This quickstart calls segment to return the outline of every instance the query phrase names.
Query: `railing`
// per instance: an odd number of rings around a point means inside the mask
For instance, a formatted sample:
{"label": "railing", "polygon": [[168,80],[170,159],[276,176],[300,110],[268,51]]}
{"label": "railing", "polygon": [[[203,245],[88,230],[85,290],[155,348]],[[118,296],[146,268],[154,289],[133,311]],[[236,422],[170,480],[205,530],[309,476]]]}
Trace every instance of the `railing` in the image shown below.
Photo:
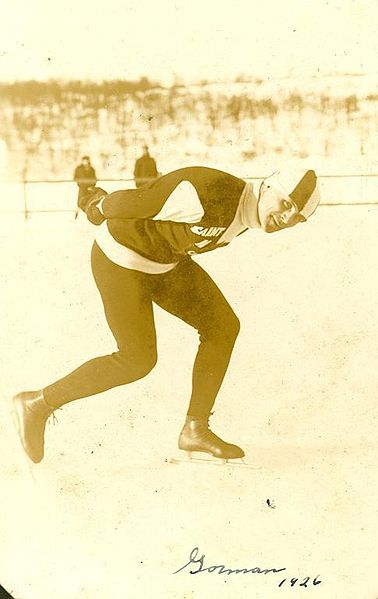
{"label": "railing", "polygon": [[[76,204],[77,190],[76,183],[70,179],[53,179],[55,180],[29,179],[26,178],[16,183],[22,186],[22,211],[25,219],[28,219],[29,215],[36,213],[74,213],[78,210]],[[348,180],[348,195],[351,196],[354,192],[357,196],[362,190],[367,195],[372,194],[371,199],[362,198],[360,197],[356,200],[350,199],[332,200],[325,198],[321,203],[321,207],[348,206],[363,206],[378,205],[378,189],[374,186],[370,185],[369,191],[367,182],[378,180],[378,174],[374,173],[354,173],[352,174],[330,174],[318,175],[318,178],[326,183],[331,181]],[[68,208],[57,207],[53,207],[51,202],[44,208],[34,207],[30,199],[32,187],[38,185],[72,185],[72,195],[70,192],[70,204]],[[131,188],[135,183],[135,178],[106,178],[97,182],[97,186],[103,185],[113,187],[115,183],[124,184]],[[267,174],[259,176],[251,176],[243,177],[244,180],[262,180]],[[355,181],[355,191],[350,189],[350,181]],[[340,191],[344,197],[346,188]],[[357,180],[361,181],[359,187],[356,187]],[[332,195],[332,188],[331,190],[328,195]],[[115,188],[120,188],[118,184]]]}

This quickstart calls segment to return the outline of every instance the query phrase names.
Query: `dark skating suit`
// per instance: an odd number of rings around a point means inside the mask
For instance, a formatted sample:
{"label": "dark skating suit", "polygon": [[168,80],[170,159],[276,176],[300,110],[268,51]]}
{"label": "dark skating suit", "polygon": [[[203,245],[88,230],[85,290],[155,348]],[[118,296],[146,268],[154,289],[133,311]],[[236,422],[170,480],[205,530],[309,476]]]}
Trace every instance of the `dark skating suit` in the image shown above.
{"label": "dark skating suit", "polygon": [[152,308],[153,302],[198,330],[200,342],[193,369],[192,392],[188,413],[194,416],[208,417],[224,377],[239,329],[239,321],[219,289],[207,273],[190,256],[209,251],[226,244],[234,237],[249,228],[238,216],[247,185],[243,180],[218,170],[200,167],[178,169],[137,190],[117,191],[105,196],[98,207],[106,220],[102,224],[92,252],[92,266],[94,277],[103,301],[106,318],[117,343],[118,352],[90,360],[62,379],[44,389],[44,396],[50,405],[56,406],[134,381],[146,375],[156,363],[156,335]]}

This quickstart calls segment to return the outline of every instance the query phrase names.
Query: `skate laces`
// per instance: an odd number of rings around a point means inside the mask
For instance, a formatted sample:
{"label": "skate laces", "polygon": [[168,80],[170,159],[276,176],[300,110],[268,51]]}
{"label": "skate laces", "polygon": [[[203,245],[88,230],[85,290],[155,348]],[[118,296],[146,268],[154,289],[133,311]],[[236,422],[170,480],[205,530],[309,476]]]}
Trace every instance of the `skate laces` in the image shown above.
{"label": "skate laces", "polygon": [[46,405],[50,412],[47,417],[47,420],[48,422],[51,417],[50,423],[51,421],[54,427],[57,423],[58,425],[58,419],[56,416],[55,411],[63,409],[60,407],[54,407],[49,404],[45,398],[43,398]]}
{"label": "skate laces", "polygon": [[[205,422],[205,425],[207,429],[211,432],[212,432],[210,428],[210,419],[212,415],[213,417],[214,412],[210,412],[209,416]],[[214,434],[213,432],[212,434]]]}
{"label": "skate laces", "polygon": [[214,442],[218,442],[224,445],[230,445],[222,439],[213,432],[210,428],[210,422],[209,424],[210,417],[215,413],[211,412],[208,419],[203,424],[205,430],[204,431],[204,439]]}
{"label": "skate laces", "polygon": [[49,420],[51,416],[51,420],[50,421],[54,427],[59,422],[57,417],[56,416],[55,411],[60,410],[61,410],[61,408],[57,408],[53,410],[52,410],[51,414],[48,417]]}
{"label": "skate laces", "polygon": [[63,408],[55,408],[50,412],[52,413],[47,416],[47,422],[52,423],[53,427],[54,426],[57,424],[59,424],[59,421],[55,414],[55,413],[57,410],[61,410]]}

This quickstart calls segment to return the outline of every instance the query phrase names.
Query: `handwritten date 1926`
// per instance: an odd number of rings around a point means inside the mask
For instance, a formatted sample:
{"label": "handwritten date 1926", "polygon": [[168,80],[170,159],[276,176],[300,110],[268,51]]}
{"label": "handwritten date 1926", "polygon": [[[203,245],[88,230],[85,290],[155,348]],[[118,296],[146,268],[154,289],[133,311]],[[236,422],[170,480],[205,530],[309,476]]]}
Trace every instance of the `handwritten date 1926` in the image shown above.
{"label": "handwritten date 1926", "polygon": [[307,588],[309,584],[314,586],[319,585],[322,581],[318,579],[320,578],[317,575],[316,577],[312,579],[312,583],[310,577],[306,577],[301,581],[303,582],[299,582],[300,579],[296,578],[292,578],[289,580],[285,578],[278,584],[278,587],[286,586],[291,585],[289,586],[293,587],[298,583],[300,583],[296,586],[299,586]]}

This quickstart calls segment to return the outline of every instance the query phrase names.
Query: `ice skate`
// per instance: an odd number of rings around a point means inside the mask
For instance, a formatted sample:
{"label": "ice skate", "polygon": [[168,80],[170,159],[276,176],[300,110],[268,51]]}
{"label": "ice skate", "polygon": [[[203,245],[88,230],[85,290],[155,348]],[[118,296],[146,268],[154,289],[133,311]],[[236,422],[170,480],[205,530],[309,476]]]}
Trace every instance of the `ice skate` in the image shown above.
{"label": "ice skate", "polygon": [[47,420],[53,413],[54,409],[44,399],[42,391],[32,391],[28,392],[22,392],[13,397],[13,413],[16,426],[23,448],[30,459],[35,463],[39,463],[44,458],[44,433]]}
{"label": "ice skate", "polygon": [[[239,466],[248,466],[243,460],[245,454],[243,450],[238,446],[224,441],[209,429],[209,422],[207,418],[201,419],[195,419],[188,416],[179,437],[178,447],[185,452],[187,458],[172,458],[170,463],[187,462],[196,462],[212,464]],[[206,454],[212,457],[203,457],[197,454]],[[234,460],[241,460],[237,462]]]}

